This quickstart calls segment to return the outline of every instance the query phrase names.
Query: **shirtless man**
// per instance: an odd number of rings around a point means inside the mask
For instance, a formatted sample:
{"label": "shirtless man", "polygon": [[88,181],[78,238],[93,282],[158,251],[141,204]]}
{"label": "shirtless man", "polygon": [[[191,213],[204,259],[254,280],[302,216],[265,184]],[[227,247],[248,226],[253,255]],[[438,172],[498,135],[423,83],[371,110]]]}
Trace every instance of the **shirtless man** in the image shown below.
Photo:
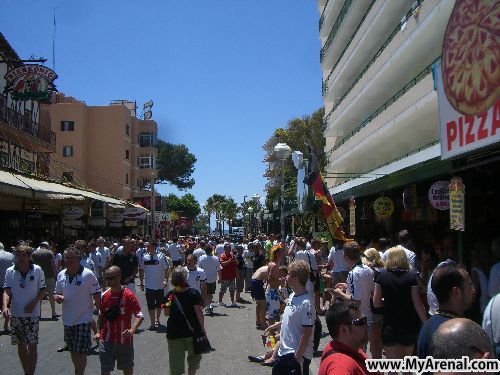
{"label": "shirtless man", "polygon": [[280,300],[279,287],[283,276],[282,272],[279,268],[280,263],[285,254],[284,249],[280,247],[274,250],[271,254],[270,261],[268,264],[268,268],[267,287],[265,295],[266,299],[266,320],[268,327],[277,321],[279,321],[280,313]]}
{"label": "shirtless man", "polygon": [[266,298],[264,286],[264,282],[268,276],[268,266],[262,266],[252,275],[251,284],[251,296],[256,302],[256,328],[262,330],[266,328]]}

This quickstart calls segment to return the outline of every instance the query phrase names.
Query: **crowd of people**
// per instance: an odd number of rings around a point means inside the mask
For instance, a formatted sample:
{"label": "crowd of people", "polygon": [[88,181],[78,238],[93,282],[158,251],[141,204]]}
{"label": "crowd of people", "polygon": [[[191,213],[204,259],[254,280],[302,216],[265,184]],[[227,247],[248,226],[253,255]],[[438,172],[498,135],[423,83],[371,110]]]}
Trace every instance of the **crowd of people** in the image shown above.
{"label": "crowd of people", "polygon": [[[250,361],[271,367],[273,374],[308,374],[313,357],[321,357],[319,374],[368,374],[365,358],[401,359],[407,356],[446,358],[499,358],[500,352],[500,237],[489,244],[482,242],[475,247],[469,268],[457,263],[456,247],[448,241],[436,252],[431,248],[415,249],[409,232],[403,229],[394,245],[385,237],[370,245],[353,241],[331,245],[322,238],[292,236],[282,242],[272,234],[233,241],[224,237],[192,237],[155,240],[147,237],[126,237],[119,241],[100,237],[88,240],[77,240],[60,250],[56,244],[42,242],[37,246],[29,241],[21,241],[7,252],[0,243],[0,278],[4,331],[10,332],[12,344],[17,345],[20,363],[25,374],[35,374],[41,300],[49,298],[52,319],[58,319],[55,306],[61,304],[65,344],[57,351],[69,351],[76,375],[85,372],[88,351],[95,341],[98,348],[102,374],[108,374],[116,368],[132,375],[134,366],[133,336],[145,318],[149,320],[149,330],[159,330],[162,315],[168,316],[166,330],[170,374],[186,373],[194,375],[200,367],[202,356],[195,340],[208,341],[205,326],[205,315],[214,315],[214,306],[236,307],[240,304],[255,303],[255,340],[262,340],[265,347],[262,353],[247,357]],[[322,328],[320,316],[324,316],[331,341],[324,349],[320,347]],[[147,314],[143,314],[136,287],[145,293]],[[485,267],[484,256],[489,249],[494,259],[492,268]],[[458,339],[470,342],[466,345],[442,345],[445,341]],[[253,302],[244,298],[244,293],[249,293]]]}

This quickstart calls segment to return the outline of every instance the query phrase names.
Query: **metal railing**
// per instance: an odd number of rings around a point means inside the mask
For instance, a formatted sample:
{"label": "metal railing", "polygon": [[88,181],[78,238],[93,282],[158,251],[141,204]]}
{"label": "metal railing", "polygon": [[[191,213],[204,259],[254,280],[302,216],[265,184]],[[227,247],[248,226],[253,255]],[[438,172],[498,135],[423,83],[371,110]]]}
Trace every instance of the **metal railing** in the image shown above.
{"label": "metal railing", "polygon": [[[401,22],[400,22],[372,58],[367,64],[340,99],[336,103],[325,118],[326,122],[335,110],[342,102],[345,98],[364,75],[376,60],[378,59],[385,49],[399,32],[401,29]],[[405,15],[403,19],[407,20],[409,16],[413,13],[415,9],[415,4]],[[425,0],[417,0],[417,7]],[[329,76],[329,78],[333,71],[333,69]],[[355,34],[351,37],[354,38]]]}
{"label": "metal railing", "polygon": [[346,0],[342,7],[336,20],[322,49],[320,53],[320,62],[322,63],[325,55],[328,49],[332,43],[335,36],[340,28],[341,25],[347,14],[349,9],[353,2],[353,0]]}
{"label": "metal railing", "polygon": [[358,24],[351,37],[346,46],[332,68],[328,76],[322,85],[322,94],[324,95],[327,89],[327,86],[332,75],[337,66],[340,62],[350,45],[367,16],[372,8],[376,1],[377,0],[373,0],[370,4],[365,13]]}
{"label": "metal railing", "polygon": [[433,66],[439,59],[439,57],[436,59],[402,88],[381,106],[365,120],[353,130],[344,137],[337,143],[335,145],[327,154],[331,154],[336,150],[355,134],[365,127],[369,123],[389,107],[394,103],[401,97],[418,83],[425,78],[428,74],[432,72]]}
{"label": "metal railing", "polygon": [[6,103],[2,103],[0,106],[0,121],[1,121],[9,126],[18,130],[52,146],[51,148],[55,148],[56,144],[56,134],[50,130],[50,128],[40,125],[38,122],[34,121],[30,118],[25,117],[25,115],[8,107]]}
{"label": "metal railing", "polygon": [[325,12],[329,3],[330,0],[327,0],[324,7],[323,8],[320,18],[319,23],[319,31],[321,31],[321,28],[324,21],[325,16]]}

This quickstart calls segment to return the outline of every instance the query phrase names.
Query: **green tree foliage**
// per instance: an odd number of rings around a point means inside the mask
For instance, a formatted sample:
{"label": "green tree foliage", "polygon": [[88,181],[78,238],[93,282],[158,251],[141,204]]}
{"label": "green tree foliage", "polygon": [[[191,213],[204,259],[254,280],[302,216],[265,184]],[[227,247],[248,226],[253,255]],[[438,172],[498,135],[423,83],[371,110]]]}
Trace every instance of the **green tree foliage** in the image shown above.
{"label": "green tree foliage", "polygon": [[[304,155],[305,160],[309,157],[307,147],[305,143],[307,141],[312,147],[318,160],[320,166],[320,170],[324,170],[326,159],[324,152],[325,143],[326,143],[323,133],[326,125],[323,120],[324,112],[324,108],[320,108],[311,115],[300,118],[295,118],[289,121],[286,129],[280,128],[276,129],[273,134],[266,142],[263,147],[267,157],[271,157],[273,152],[274,146],[278,143],[287,143],[293,151],[301,151]],[[285,184],[286,196],[294,196],[296,189],[296,180],[297,172],[291,159],[285,161],[284,166]],[[277,184],[267,187],[266,203],[267,209],[272,209],[272,202],[278,198],[280,194],[279,180],[280,172],[279,162],[275,162],[273,169],[276,178]]]}
{"label": "green tree foliage", "polygon": [[195,180],[191,176],[195,170],[194,165],[196,161],[196,157],[192,154],[186,146],[182,144],[173,144],[159,140],[157,141],[158,153],[157,165],[158,169],[158,178],[157,183],[167,183],[176,186],[178,189],[183,190],[191,188],[195,184]]}
{"label": "green tree foliage", "polygon": [[200,204],[196,201],[195,197],[191,194],[186,194],[180,198],[173,194],[170,194],[164,198],[165,202],[166,210],[172,212],[177,212],[181,216],[193,219],[200,214],[201,210]]}
{"label": "green tree foliage", "polygon": [[201,235],[207,235],[210,233],[209,220],[209,216],[204,214],[201,214],[195,217],[193,224],[193,228],[195,233]]}

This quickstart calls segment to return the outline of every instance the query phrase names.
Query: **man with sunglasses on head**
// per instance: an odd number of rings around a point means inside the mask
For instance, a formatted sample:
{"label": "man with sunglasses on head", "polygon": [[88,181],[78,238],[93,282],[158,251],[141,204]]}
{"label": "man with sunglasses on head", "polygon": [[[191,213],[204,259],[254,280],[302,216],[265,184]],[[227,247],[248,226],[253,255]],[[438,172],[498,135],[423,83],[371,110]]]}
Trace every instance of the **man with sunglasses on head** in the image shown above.
{"label": "man with sunglasses on head", "polygon": [[94,304],[99,310],[101,298],[99,285],[96,277],[92,271],[80,265],[80,254],[78,249],[74,248],[69,248],[64,251],[64,261],[67,268],[59,273],[57,277],[55,291],[55,302],[62,305],[62,317],[64,328],[64,340],[70,352],[76,375],[84,374],[87,361],[87,352],[90,348],[92,340],[91,337],[91,326],[93,319]]}
{"label": "man with sunglasses on head", "polygon": [[363,315],[357,303],[352,301],[342,301],[330,306],[326,313],[325,317],[328,330],[332,340],[324,349],[319,370],[318,375],[368,375],[373,373],[368,372],[365,363],[367,355],[361,348],[367,344],[368,340],[368,332],[367,317]]}
{"label": "man with sunglasses on head", "polygon": [[[123,287],[120,282],[121,274],[120,268],[116,266],[112,266],[105,271],[105,279],[109,289],[101,295],[101,300],[100,311],[98,321],[99,332],[94,337],[99,340],[99,357],[101,365],[101,375],[109,375],[114,369],[116,361],[118,371],[122,370],[125,375],[133,375],[134,359],[133,336],[144,319],[139,302],[135,294],[128,289]],[[131,322],[133,314],[135,319],[133,326]]]}
{"label": "man with sunglasses on head", "polygon": [[[40,308],[40,302],[46,293],[45,277],[42,268],[30,262],[30,257],[32,253],[31,247],[26,245],[20,245],[15,249],[16,260],[16,264],[6,269],[3,297],[3,315],[5,319],[10,317],[11,321],[11,340],[13,345],[17,345],[19,358],[25,374],[34,375],[37,361],[37,350],[39,326]],[[9,300],[12,304],[9,310]]]}

